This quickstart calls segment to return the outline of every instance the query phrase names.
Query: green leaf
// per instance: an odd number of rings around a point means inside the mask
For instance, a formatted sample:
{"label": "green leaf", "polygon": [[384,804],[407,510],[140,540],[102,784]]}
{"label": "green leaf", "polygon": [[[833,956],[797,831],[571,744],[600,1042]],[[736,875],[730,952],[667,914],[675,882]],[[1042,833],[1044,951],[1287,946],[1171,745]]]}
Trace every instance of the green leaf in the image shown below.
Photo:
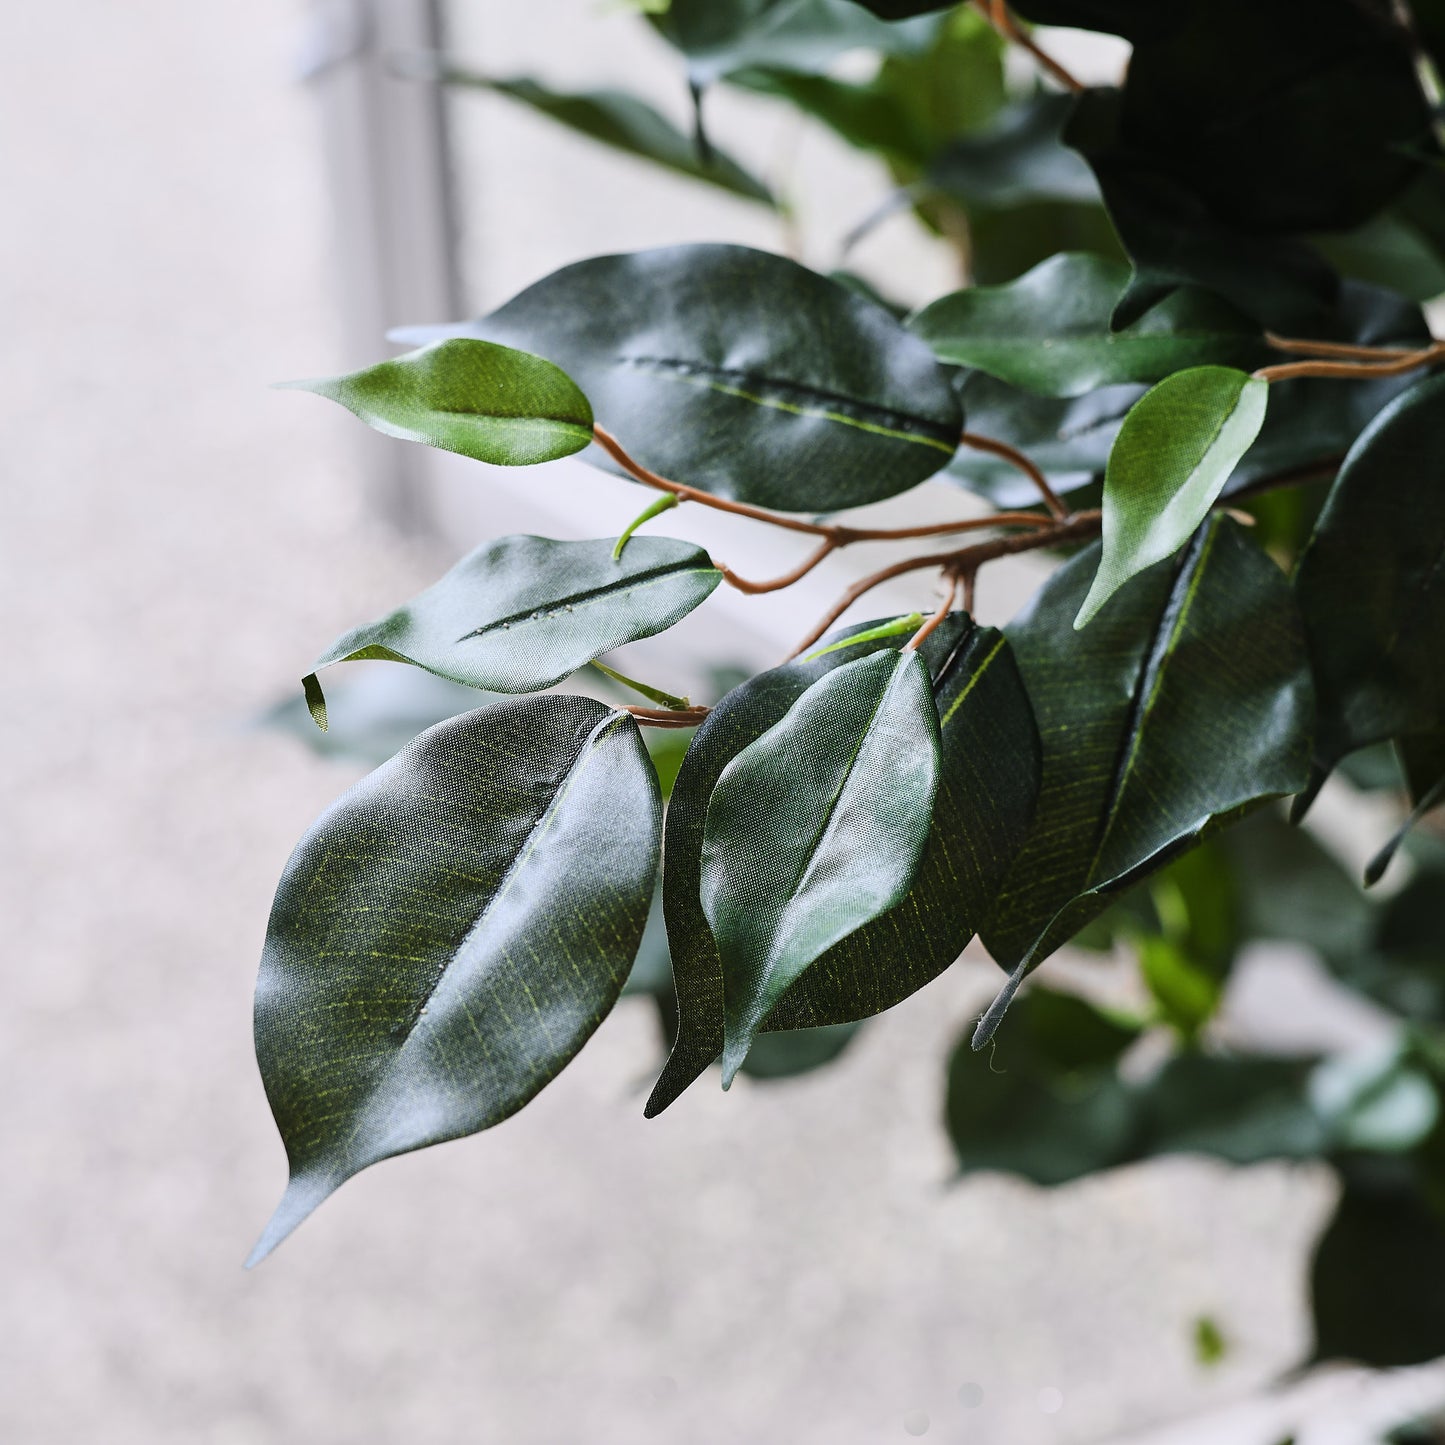
{"label": "green leaf", "polygon": [[1149,391],[1127,415],[1109,458],[1104,487],[1103,549],[1098,573],[1074,625],[1081,630],[1125,584],[1147,568],[1175,554],[1188,541],[1215,504],[1235,466],[1258,435],[1264,420],[1268,395],[1267,383],[1230,368],[1210,366],[1175,373]]}
{"label": "green leaf", "polygon": [[[930,836],[913,888],[901,904],[830,949],[795,983],[763,1025],[765,1030],[804,1029],[859,1020],[887,1009],[928,983],[952,964],[972,936],[1030,822],[1038,784],[1038,742],[1029,705],[1010,651],[1001,635],[956,612],[919,649],[934,676],[934,694],[940,718],[942,769]],[[700,900],[704,824],[710,796],[727,763],[784,717],[811,684],[856,656],[850,649],[761,673],[727,695],[700,728],[677,781],[668,813],[664,897],[680,1014],[677,1044],[646,1108],[650,1117],[662,1111],[719,1057],[724,1045],[724,969]],[[900,648],[906,639],[898,635],[861,644],[871,652]],[[867,622],[840,635],[846,636],[877,629]]]}
{"label": "green leaf", "polygon": [[1445,376],[1422,380],[1385,408],[1354,444],[1342,468],[1297,573],[1296,590],[1306,625],[1320,698],[1321,717],[1315,757],[1319,771],[1327,772],[1348,752],[1385,739],[1430,732],[1445,725],[1445,585],[1445,489],[1439,485],[1440,458],[1445,447]]}
{"label": "green leaf", "polygon": [[841,54],[861,48],[885,52],[927,48],[940,21],[929,16],[892,25],[847,0],[673,0],[667,11],[653,20],[660,33],[687,56],[692,82],[700,87],[744,68],[762,66],[807,73],[823,73]]}
{"label": "green leaf", "polygon": [[586,698],[551,696],[501,703],[438,725],[352,789],[315,823],[286,866],[273,908],[256,998],[256,1044],[263,1080],[290,1162],[290,1186],[250,1258],[253,1264],[270,1252],[342,1182],[378,1160],[491,1127],[522,1107],[569,1062],[611,1008],[626,978],[642,934],[657,864],[661,809],[656,780],[634,721]]}
{"label": "green leaf", "polygon": [[378,431],[498,465],[531,465],[572,455],[592,442],[593,413],[586,397],[561,369],[540,357],[485,341],[457,337],[348,375],[282,384],[288,388],[311,391],[340,403]]}
{"label": "green leaf", "polygon": [[1147,935],[1136,941],[1141,975],[1159,1010],[1160,1016],[1186,1040],[1193,1041],[1214,1015],[1222,996],[1222,982],[1195,963],[1177,941],[1164,935]]}
{"label": "green leaf", "polygon": [[907,490],[943,467],[956,449],[963,418],[947,374],[928,349],[881,306],[784,258],[737,246],[693,245],[584,261],[552,274],[488,317],[462,326],[402,331],[403,340],[464,333],[534,348],[568,369],[588,391],[600,420],[642,464],[678,481],[730,498],[787,511],[818,512],[863,505]]}
{"label": "green leaf", "polygon": [[683,133],[653,107],[632,94],[610,88],[580,92],[558,92],[529,77],[491,77],[467,70],[448,69],[443,77],[446,84],[483,89],[509,97],[572,130],[619,151],[645,159],[674,172],[709,183],[736,195],[772,206],[774,200],[767,186],[733,159],[711,147],[701,153],[693,138]]}
{"label": "green leaf", "polygon": [[[1127,413],[1144,392],[1144,387],[1128,385],[1107,387],[1073,400],[1046,399],[1010,386],[981,372],[968,372],[961,379],[960,392],[973,432],[1007,442],[1024,452],[1042,470],[1058,494],[1065,494],[1102,484],[1109,454]],[[1012,463],[983,451],[961,446],[943,475],[1005,509],[1038,505],[1038,489]]]}
{"label": "green leaf", "polygon": [[1178,292],[1124,331],[1110,331],[1110,317],[1129,280],[1128,267],[1089,254],[1058,254],[1007,286],[967,288],[934,302],[909,319],[909,329],[929,343],[942,361],[982,370],[1004,382],[1050,397],[1073,398],[1109,385],[1158,382],[1183,368],[1260,363],[1265,350],[1256,326],[1223,302],[1199,292]]}
{"label": "green leaf", "polygon": [[1205,524],[1180,560],[1155,565],[1080,635],[1069,626],[1097,563],[1098,546],[1089,548],[1056,572],[1009,631],[1044,740],[1043,780],[1033,832],[1016,859],[981,936],[996,960],[1015,971],[981,1028],[980,1042],[990,1037],[1021,978],[1126,889],[1201,839],[1206,830],[1267,798],[1297,792],[1307,777],[1313,697],[1302,632],[1285,577],[1232,520],[1216,515]]}
{"label": "green leaf", "polygon": [[1384,1368],[1424,1363],[1445,1353],[1445,1223],[1410,1180],[1355,1168],[1346,1174],[1340,1203],[1316,1250],[1311,1273],[1316,1359],[1350,1359],[1364,1365]]}
{"label": "green leaf", "polygon": [[1069,95],[1040,94],[1007,106],[977,133],[951,139],[949,146],[931,157],[927,172],[928,183],[973,211],[1011,210],[1044,202],[1095,206],[1101,203],[1098,184],[1087,163],[1062,141],[1063,126],[1074,104]]}
{"label": "green leaf", "polygon": [[1141,1027],[1111,1018],[1081,998],[1034,987],[1018,999],[1015,1025],[995,1049],[980,1055],[962,1040],[949,1061],[945,1121],[963,1173],[999,1171],[1018,1175],[1042,1186],[1055,1186],[1121,1164],[1130,1156],[1137,1127],[1137,1103],[1132,1090],[1117,1076],[1117,1060],[1138,1039]]}
{"label": "green leaf", "polygon": [[765,1018],[787,990],[822,953],[901,902],[914,880],[928,835],[940,769],[938,721],[927,667],[917,652],[877,653],[845,664],[814,683],[773,727],[733,758],[722,772],[707,803],[700,898],[722,958],[725,1002],[724,1087],[730,1083]]}
{"label": "green leaf", "polygon": [[373,659],[409,663],[456,682],[501,693],[534,692],[550,687],[604,653],[671,627],[704,601],[722,579],[701,548],[669,538],[634,537],[621,560],[613,560],[611,540],[568,542],[522,535],[496,539],[468,555],[437,583],[384,618],[346,633],[317,660],[318,669],[343,661]]}

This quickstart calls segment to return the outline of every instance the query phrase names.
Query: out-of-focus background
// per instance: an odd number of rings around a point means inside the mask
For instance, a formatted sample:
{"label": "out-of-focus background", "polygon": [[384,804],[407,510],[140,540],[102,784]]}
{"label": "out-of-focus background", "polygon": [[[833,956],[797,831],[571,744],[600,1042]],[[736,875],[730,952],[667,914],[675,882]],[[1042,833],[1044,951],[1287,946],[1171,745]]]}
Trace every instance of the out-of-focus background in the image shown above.
{"label": "out-of-focus background", "polygon": [[[992,965],[974,959],[864,1032],[836,1067],[791,1083],[701,1084],[655,1123],[640,1112],[662,1046],[650,1006],[630,1000],[537,1103],[492,1133],[378,1167],[351,1183],[258,1272],[239,1266],[283,1185],[284,1165],[250,1052],[250,994],[274,878],[310,818],[359,772],[257,724],[338,631],[411,595],[481,537],[526,527],[567,536],[613,535],[639,505],[636,489],[572,463],[516,475],[405,454],[313,398],[267,391],[272,379],[330,373],[382,357],[384,326],[478,310],[572,258],[675,240],[736,239],[830,263],[841,236],[888,188],[869,163],[762,104],[717,103],[712,127],[764,171],[802,177],[797,237],[766,213],[597,150],[492,96],[440,97],[422,77],[440,17],[457,56],[562,82],[625,81],[684,119],[680,68],[634,18],[596,0],[328,3],[65,0],[0,6],[3,491],[0,574],[6,621],[0,1132],[0,1439],[31,1445],[287,1445],[291,1442],[548,1445],[850,1445],[918,1436],[993,1444],[1353,1442],[1445,1392],[1430,1369],[1375,1382],[1345,1371],[1261,1395],[1307,1349],[1304,1262],[1334,1189],[1324,1169],[1175,1160],[1049,1192],[988,1176],[958,1186],[939,1117],[946,1048],[993,989]],[[683,670],[701,660],[769,662],[847,576],[832,570],[801,598],[724,601],[653,657]],[[927,293],[949,286],[948,258],[903,217],[872,234],[854,264]],[[1082,36],[1053,37],[1084,74],[1108,75],[1124,56]],[[980,610],[1001,622],[1031,583],[1026,567],[991,583]],[[1291,1004],[1289,967],[1237,982],[1241,1018],[1256,986]],[[1195,1347],[1199,1319],[1216,1321],[1230,1348],[1209,1366]],[[706,518],[688,531],[723,549],[742,537]],[[1313,1002],[1312,1028],[1368,1029]]]}

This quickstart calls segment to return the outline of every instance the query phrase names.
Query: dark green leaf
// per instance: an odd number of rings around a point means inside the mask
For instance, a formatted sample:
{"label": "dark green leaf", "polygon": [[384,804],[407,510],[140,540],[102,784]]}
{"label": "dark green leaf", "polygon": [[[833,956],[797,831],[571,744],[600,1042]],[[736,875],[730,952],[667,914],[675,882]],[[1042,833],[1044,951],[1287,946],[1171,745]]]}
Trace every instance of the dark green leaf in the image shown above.
{"label": "dark green leaf", "polygon": [[682,133],[651,105],[626,92],[610,89],[571,93],[555,91],[528,77],[490,77],[470,71],[448,70],[444,76],[445,83],[489,90],[515,100],[575,131],[625,153],[638,156],[677,173],[712,184],[737,195],[771,205],[774,201],[767,187],[730,157],[710,147],[702,154],[692,137]]}
{"label": "dark green leaf", "polygon": [[1023,17],[1038,24],[1077,28],[1115,34],[1136,41],[1167,33],[1179,24],[1181,17],[1174,5],[1161,6],[1154,0],[1022,0],[1012,7]]}
{"label": "dark green leaf", "polygon": [[1268,383],[1227,367],[1209,366],[1174,373],[1147,393],[1127,415],[1109,458],[1104,487],[1103,547],[1098,574],[1074,624],[1082,629],[1125,584],[1147,568],[1174,555],[1189,540],[1214,505],[1236,465],[1258,435],[1265,419]]}
{"label": "dark green leaf", "polygon": [[1263,235],[1346,229],[1362,224],[1402,189],[1419,168],[1407,151],[1429,143],[1429,109],[1416,79],[1406,35],[1385,8],[1343,0],[1174,0],[1181,19],[1168,33],[1136,41],[1124,93],[1122,134],[1158,171],[1199,197],[1213,218],[1246,234]]}
{"label": "dark green leaf", "polygon": [[1011,104],[978,132],[955,140],[930,160],[927,182],[971,210],[1009,210],[1042,202],[1064,202],[1082,205],[1100,204],[1099,186],[1087,163],[1062,141],[1063,128],[1073,104],[1070,96],[1042,94]]}
{"label": "dark green leaf", "polygon": [[1038,813],[1032,834],[1014,863],[982,936],[996,960],[1014,970],[1012,981],[981,1026],[981,1038],[991,1035],[1018,981],[1127,887],[1199,840],[1206,829],[1269,797],[1296,792],[1306,779],[1314,703],[1301,630],[1284,577],[1232,520],[1215,515],[1179,560],[1146,571],[1080,635],[1070,625],[1100,555],[1094,546],[1059,569],[1009,630],[1043,736],[1044,762]]}
{"label": "dark green leaf", "polygon": [[844,664],[814,683],[773,727],[730,760],[707,801],[700,897],[722,960],[725,1006],[724,1087],[730,1083],[760,1026],[786,991],[822,954],[901,902],[914,881],[929,833],[940,768],[938,720],[927,666],[917,652],[875,653]]}
{"label": "dark green leaf", "polygon": [[530,465],[568,456],[590,445],[594,418],[588,400],[569,377],[555,365],[534,355],[474,338],[444,340],[353,374],[331,378],[285,383],[285,387],[310,391],[337,401],[378,431],[499,465]]}
{"label": "dark green leaf", "polygon": [[436,584],[387,616],[343,635],[316,663],[318,669],[343,661],[373,659],[409,663],[459,683],[503,693],[533,692],[550,687],[605,652],[672,627],[710,595],[722,578],[701,548],[669,538],[633,538],[621,560],[613,560],[611,540],[569,542],[523,535],[500,538],[470,553]]}
{"label": "dark green leaf", "polygon": [[[1043,471],[1057,493],[1071,493],[1102,482],[1108,458],[1125,416],[1145,391],[1139,386],[1107,387],[1073,400],[1048,399],[1021,391],[978,371],[963,375],[960,391],[972,431],[1007,442],[1025,453]],[[943,474],[1004,509],[1036,506],[1039,499],[1035,484],[1007,460],[967,447],[961,447]]]}
{"label": "dark green leaf", "polygon": [[976,1054],[964,1039],[955,1051],[949,1065],[946,1110],[947,1127],[964,1173],[987,1170],[1014,1173],[1041,1185],[1054,1186],[1123,1163],[1130,1156],[1137,1127],[1137,1102],[1132,1090],[1117,1076],[1117,1058],[1139,1037],[1139,1027],[1111,1019],[1080,998],[1033,987],[1018,1000],[1016,1024],[995,1049]]}
{"label": "dark green leaf", "polygon": [[[1037,735],[1011,653],[996,630],[975,627],[964,614],[954,614],[925,642],[922,653],[932,672],[941,728],[942,770],[930,836],[913,890],[897,907],[831,949],[784,996],[763,1028],[786,1031],[849,1022],[880,1012],[924,986],[950,965],[966,945],[1028,825],[1037,789]],[[782,718],[810,685],[857,654],[837,650],[808,663],[795,663],[761,674],[728,695],[699,729],[674,791],[668,814],[664,895],[681,1019],[678,1043],[647,1107],[650,1117],[668,1106],[720,1055],[724,1041],[723,967],[699,899],[704,822],[709,797],[728,762]],[[861,644],[872,651],[903,646],[903,636]]]}
{"label": "dark green leaf", "polygon": [[951,8],[957,0],[857,0],[858,4],[883,19],[895,21]]}
{"label": "dark green leaf", "polygon": [[622,987],[642,934],[658,856],[661,799],[635,722],[587,698],[551,696],[500,703],[435,727],[346,794],[313,827],[286,865],[273,910],[256,993],[256,1044],[263,1080],[290,1160],[290,1186],[251,1257],[263,1258],[346,1179],[381,1159],[485,1129],[520,1109],[570,1061],[612,1006]]}
{"label": "dark green leaf", "polygon": [[863,48],[886,52],[927,47],[939,22],[928,16],[893,25],[848,0],[673,0],[668,9],[652,21],[663,35],[687,56],[694,84],[703,85],[742,69],[759,66],[822,74],[842,52]]}
{"label": "dark green leaf", "polygon": [[982,370],[1007,383],[1050,397],[1076,397],[1113,384],[1158,382],[1183,368],[1257,364],[1265,351],[1256,326],[1223,302],[1199,292],[1178,292],[1124,331],[1110,331],[1110,318],[1130,279],[1127,266],[1087,254],[1058,254],[1007,286],[962,289],[929,305],[909,320],[909,329],[929,343],[942,361]]}
{"label": "dark green leaf", "polygon": [[1291,239],[1248,234],[1212,216],[1201,199],[1179,181],[1160,172],[1153,160],[1120,138],[1120,93],[1094,89],[1079,97],[1065,134],[1067,142],[1087,158],[1098,180],[1110,215],[1135,269],[1131,286],[1114,313],[1115,326],[1131,325],[1179,286],[1190,285],[1214,292],[1268,328],[1297,335],[1329,314],[1338,292],[1338,277],[1309,246]]}
{"label": "dark green leaf", "polygon": [[476,323],[401,336],[466,333],[533,347],[569,370],[588,391],[600,420],[640,462],[673,479],[750,503],[791,511],[827,511],[865,504],[905,491],[939,470],[953,454],[963,420],[946,373],[923,342],[907,333],[890,313],[859,295],[784,258],[736,246],[696,245],[590,260],[562,269]]}
{"label": "dark green leaf", "polygon": [[754,1039],[741,1072],[754,1079],[769,1081],[795,1077],[822,1067],[836,1060],[852,1042],[862,1025],[860,1021],[785,1032],[765,1032]]}
{"label": "dark green leaf", "polygon": [[1421,1364],[1445,1353],[1445,1223],[1410,1184],[1390,1176],[1378,1179],[1359,1170],[1346,1174],[1344,1191],[1333,1219],[1318,1244],[1311,1273],[1316,1359],[1346,1359],[1377,1368]]}
{"label": "dark green leaf", "polygon": [[1440,486],[1440,459],[1445,450],[1445,376],[1421,381],[1385,408],[1360,437],[1343,465],[1298,572],[1296,588],[1305,621],[1320,697],[1320,726],[1315,757],[1320,771],[1328,771],[1347,752],[1384,739],[1434,731],[1445,724],[1445,487]]}

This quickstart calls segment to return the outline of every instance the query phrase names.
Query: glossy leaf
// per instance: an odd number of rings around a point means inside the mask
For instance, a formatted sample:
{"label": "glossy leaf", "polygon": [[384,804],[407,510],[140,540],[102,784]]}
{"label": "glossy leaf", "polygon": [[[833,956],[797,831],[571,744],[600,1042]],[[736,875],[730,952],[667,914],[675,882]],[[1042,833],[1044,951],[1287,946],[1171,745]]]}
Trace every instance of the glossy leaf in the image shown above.
{"label": "glossy leaf", "polygon": [[927,46],[939,21],[929,16],[894,25],[849,0],[674,0],[653,22],[662,34],[687,56],[693,84],[704,85],[744,68],[762,66],[813,74],[822,74],[841,54],[855,49],[906,50]]}
{"label": "glossy leaf", "polygon": [[636,156],[689,178],[704,181],[743,198],[772,205],[774,200],[767,186],[730,157],[711,146],[703,150],[650,104],[627,92],[609,88],[572,93],[556,91],[529,77],[491,77],[470,71],[447,70],[445,83],[482,89],[508,97],[574,131],[624,153]]}
{"label": "glossy leaf", "polygon": [[1009,384],[1050,397],[1077,397],[1107,385],[1158,382],[1183,368],[1256,364],[1265,352],[1256,326],[1227,305],[1197,291],[1176,293],[1123,331],[1111,331],[1110,318],[1129,281],[1128,267],[1090,254],[1057,254],[1018,280],[1003,286],[968,288],[937,300],[911,318],[908,328],[928,342],[942,361],[981,370]]}
{"label": "glossy leaf", "polygon": [[1329,771],[1345,753],[1383,739],[1428,732],[1445,724],[1445,525],[1445,488],[1439,484],[1441,455],[1445,450],[1445,376],[1423,380],[1385,408],[1356,442],[1338,476],[1316,530],[1299,567],[1296,588],[1305,621],[1320,695],[1321,717],[1316,754],[1319,771]]}
{"label": "glossy leaf", "polygon": [[1063,142],[1063,127],[1073,105],[1071,96],[1040,94],[1007,106],[975,133],[952,138],[947,147],[931,157],[926,174],[929,184],[972,210],[1011,210],[1044,202],[1098,205],[1101,199],[1098,184],[1087,163]]}
{"label": "glossy leaf", "polygon": [[569,1062],[613,1005],[639,947],[657,863],[661,809],[656,780],[634,721],[586,698],[551,696],[501,703],[434,727],[340,799],[313,827],[286,865],[273,910],[256,995],[256,1046],[263,1079],[290,1161],[290,1185],[251,1258],[262,1259],[347,1178],[381,1159],[485,1129],[520,1109]]}
{"label": "glossy leaf", "polygon": [[[762,1027],[766,1030],[804,1029],[859,1020],[893,1006],[942,973],[964,949],[1029,825],[1037,789],[1038,745],[1029,705],[1010,651],[1000,634],[954,613],[920,649],[932,673],[940,721],[942,768],[929,840],[912,891],[895,908],[830,949],[786,993]],[[834,651],[807,663],[792,663],[759,675],[727,695],[699,729],[678,780],[668,812],[664,898],[680,1015],[678,1042],[647,1106],[649,1117],[667,1107],[719,1057],[724,1045],[724,991],[722,962],[700,902],[702,849],[706,806],[726,764],[785,716],[810,685],[858,655],[851,651]],[[896,636],[862,644],[871,652],[902,647],[907,638]],[[840,635],[869,631],[877,624],[865,623]]]}
{"label": "glossy leaf", "polygon": [[1267,798],[1296,792],[1307,776],[1314,701],[1301,628],[1281,572],[1232,520],[1216,515],[1202,528],[1180,560],[1156,565],[1143,575],[1082,633],[1072,632],[1071,623],[1098,562],[1097,545],[1060,568],[1009,630],[1037,717],[1045,751],[1038,814],[1029,839],[1015,860],[982,936],[994,958],[1014,973],[980,1028],[980,1043],[990,1037],[1021,978],[1127,888],[1200,839],[1206,830]]}
{"label": "glossy leaf", "polygon": [[1201,367],[1172,374],[1143,397],[1127,415],[1110,455],[1104,485],[1103,549],[1098,573],[1074,625],[1083,628],[1126,583],[1149,567],[1175,554],[1203,522],[1239,461],[1258,435],[1266,414],[1268,384],[1226,367]]}
{"label": "glossy leaf", "polygon": [[534,348],[566,368],[586,388],[601,421],[639,461],[668,477],[724,496],[788,511],[825,511],[861,505],[907,490],[943,467],[955,450],[963,418],[947,375],[924,343],[907,333],[885,308],[784,258],[736,246],[696,245],[589,260],[562,269],[475,324],[400,332],[403,339],[461,332]]}
{"label": "glossy leaf", "polygon": [[[502,693],[534,692],[550,687],[605,652],[669,628],[707,599],[722,578],[701,548],[669,538],[633,537],[621,559],[614,560],[611,540],[568,542],[523,535],[500,538],[471,552],[436,584],[384,618],[346,633],[317,660],[318,670],[341,661],[373,659],[409,663],[456,682]],[[308,680],[308,696],[321,698],[314,676]],[[311,708],[324,728],[324,701]]]}
{"label": "glossy leaf", "polygon": [[707,801],[700,897],[722,960],[725,1004],[724,1086],[731,1082],[763,1021],[790,986],[826,951],[899,903],[911,888],[929,832],[940,770],[938,721],[927,666],[916,652],[877,653],[846,663],[814,683],[773,727],[730,760]]}
{"label": "glossy leaf", "polygon": [[561,369],[537,356],[481,340],[460,338],[442,341],[347,376],[285,383],[288,388],[312,391],[340,403],[378,431],[498,465],[530,465],[572,455],[592,442],[593,414],[587,398]]}

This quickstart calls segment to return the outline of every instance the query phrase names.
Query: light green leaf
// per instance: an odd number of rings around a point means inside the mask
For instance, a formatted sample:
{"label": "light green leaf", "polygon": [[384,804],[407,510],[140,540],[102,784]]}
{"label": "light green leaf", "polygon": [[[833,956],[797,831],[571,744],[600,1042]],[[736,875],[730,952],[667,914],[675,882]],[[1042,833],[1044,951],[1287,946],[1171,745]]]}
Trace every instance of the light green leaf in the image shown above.
{"label": "light green leaf", "polygon": [[1104,491],[1103,548],[1099,572],[1073,626],[1081,630],[1128,580],[1180,550],[1208,514],[1237,463],[1258,436],[1264,421],[1269,385],[1231,368],[1208,366],[1175,373],[1148,392],[1127,416],[1109,458]]}
{"label": "light green leaf", "polygon": [[256,1048],[267,1094],[290,1161],[290,1186],[249,1261],[262,1259],[344,1181],[378,1160],[488,1128],[520,1109],[569,1062],[611,1008],[623,985],[642,936],[658,858],[660,807],[656,778],[634,721],[588,698],[552,696],[500,703],[439,724],[343,796],[311,829],[286,866],[273,908],[256,996]]}
{"label": "light green leaf", "polygon": [[1098,561],[1097,545],[1064,564],[1009,629],[1040,728],[1044,751],[1043,782],[1033,831],[1010,871],[982,935],[995,959],[1014,973],[980,1028],[979,1042],[990,1038],[1022,977],[1126,890],[1190,846],[1211,828],[1268,798],[1297,792],[1307,777],[1314,703],[1303,631],[1284,575],[1232,519],[1216,515],[1200,530],[1180,561],[1156,564],[1085,632],[1077,635],[1068,626]]}
{"label": "light green leaf", "polygon": [[700,180],[747,199],[771,205],[774,199],[766,186],[732,158],[710,147],[705,151],[653,107],[632,94],[610,88],[572,93],[556,91],[529,77],[492,77],[466,70],[448,69],[442,77],[447,84],[488,90],[519,102],[564,126],[619,151],[645,159],[677,173]]}
{"label": "light green leaf", "polygon": [[[942,770],[929,839],[913,888],[899,904],[831,949],[804,972],[763,1023],[766,1031],[806,1029],[851,1022],[882,1012],[924,986],[953,964],[985,914],[1031,820],[1038,784],[1038,737],[1010,647],[996,630],[978,627],[963,613],[954,613],[919,649],[932,672],[942,740]],[[780,720],[813,683],[857,655],[846,649],[762,673],[730,692],[698,729],[668,806],[664,900],[680,1022],[673,1053],[646,1106],[649,1117],[664,1110],[717,1059],[724,1046],[724,981],[722,960],[700,900],[703,842],[708,801],[726,764]],[[904,635],[878,636],[883,626],[866,623],[838,634],[843,640],[874,632],[874,640],[857,644],[870,652],[903,647]]]}
{"label": "light green leaf", "polygon": [[762,1022],[786,991],[823,953],[901,901],[912,884],[928,837],[939,776],[939,722],[927,667],[918,653],[882,652],[843,665],[810,687],[781,720],[732,759],[720,776],[707,805],[700,898],[722,959],[725,997],[724,1084],[731,1082]]}
{"label": "light green leaf", "polygon": [[443,335],[474,335],[535,350],[561,365],[585,388],[602,423],[636,459],[664,476],[726,497],[786,511],[823,512],[864,505],[905,491],[942,469],[956,449],[963,415],[946,370],[884,307],[785,258],[737,246],[692,245],[582,261],[538,282],[488,317],[458,326],[402,330],[400,340],[428,340]]}
{"label": "light green leaf", "polygon": [[593,414],[586,397],[561,369],[537,356],[470,337],[442,341],[361,371],[337,377],[284,383],[285,388],[311,391],[337,401],[378,431],[498,465],[531,465],[571,455],[592,442]]}
{"label": "light green leaf", "polygon": [[1016,281],[1001,286],[968,288],[937,300],[915,315],[907,324],[944,361],[985,371],[998,379],[1048,397],[1073,398],[1109,385],[1158,382],[1181,369],[1211,365],[1258,364],[1264,351],[1257,326],[1225,303],[1200,291],[1180,291],[1123,331],[1110,330],[1110,317],[1130,278],[1128,266],[1085,253],[1063,253],[1050,258]]}
{"label": "light green leaf", "polygon": [[[384,618],[346,633],[317,660],[318,669],[343,661],[374,659],[409,663],[456,682],[497,692],[516,693],[544,690],[608,651],[669,628],[707,599],[722,577],[701,548],[669,538],[634,537],[621,560],[613,560],[611,540],[566,542],[518,534],[487,543],[462,560],[436,584]],[[314,714],[324,707],[314,675],[306,683]]]}

